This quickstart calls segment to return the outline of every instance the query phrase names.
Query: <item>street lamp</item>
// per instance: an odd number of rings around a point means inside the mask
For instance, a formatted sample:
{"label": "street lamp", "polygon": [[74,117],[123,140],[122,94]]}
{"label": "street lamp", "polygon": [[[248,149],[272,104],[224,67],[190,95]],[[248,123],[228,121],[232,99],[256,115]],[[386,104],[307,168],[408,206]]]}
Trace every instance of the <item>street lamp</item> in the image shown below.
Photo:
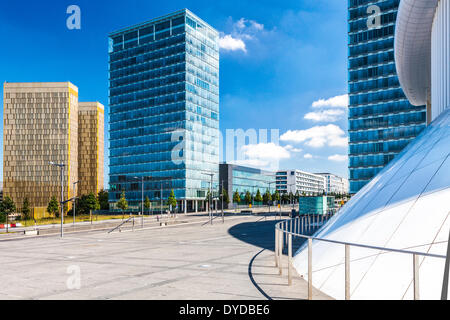
{"label": "street lamp", "polygon": [[61,178],[61,220],[61,230],[60,235],[62,239],[63,237],[63,228],[64,218],[64,214],[63,210],[64,202],[63,189],[64,191],[63,180],[65,164],[63,163],[61,163],[49,162],[49,164],[60,168]]}
{"label": "street lamp", "polygon": [[220,191],[221,199],[221,203],[222,219],[223,224],[224,222],[224,210],[223,203],[224,193],[223,180],[221,180],[221,183],[222,187]]}
{"label": "street lamp", "polygon": [[143,218],[144,220],[144,179],[149,178],[151,178],[151,176],[146,176],[148,177],[143,176],[140,178],[135,176],[134,179],[141,179],[142,186],[141,195],[142,199],[141,204],[141,213],[142,211],[141,223],[142,229],[144,225]]}
{"label": "street lamp", "polygon": [[[163,199],[163,181],[160,181],[160,209],[161,219],[163,214],[162,215]],[[168,184],[168,181],[164,181],[164,185]],[[168,221],[169,219],[169,213],[167,219]]]}
{"label": "street lamp", "polygon": [[212,200],[212,188],[214,173],[210,172],[202,172],[203,175],[207,175],[211,177],[210,184],[210,199],[208,208],[210,220],[210,224],[212,225],[212,212],[211,208]]}
{"label": "street lamp", "polygon": [[[269,192],[271,193],[270,189],[270,185],[272,184],[276,184],[277,182],[278,181],[273,181],[271,182],[267,182],[269,186]],[[270,207],[270,202],[268,203],[269,207],[269,216],[270,214],[270,209],[271,205]],[[280,207],[280,220],[281,218],[281,205]]]}
{"label": "street lamp", "polygon": [[[76,200],[74,200],[73,209],[73,225],[75,228],[75,222],[76,206]],[[73,182],[74,199],[76,199],[75,188],[76,184],[77,184],[82,181],[79,180],[75,182]]]}

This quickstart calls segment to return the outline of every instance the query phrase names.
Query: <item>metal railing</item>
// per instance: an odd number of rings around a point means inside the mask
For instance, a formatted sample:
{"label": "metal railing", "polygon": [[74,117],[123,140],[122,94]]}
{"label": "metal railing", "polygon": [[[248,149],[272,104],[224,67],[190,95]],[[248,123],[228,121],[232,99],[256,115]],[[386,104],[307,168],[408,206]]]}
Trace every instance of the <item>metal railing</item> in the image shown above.
{"label": "metal railing", "polygon": [[[441,300],[447,300],[449,274],[450,264],[449,260],[450,256],[450,245],[447,247],[447,256],[407,250],[395,249],[333,240],[315,237],[311,235],[327,222],[330,217],[322,217],[318,215],[313,216],[299,217],[280,222],[275,225],[275,265],[279,270],[279,274],[282,275],[282,262],[283,248],[287,246],[288,256],[288,286],[292,285],[292,278],[293,274],[292,265],[292,248],[293,238],[307,239],[308,261],[308,299],[312,301],[312,240],[342,245],[345,247],[345,299],[349,301],[351,296],[350,289],[350,247],[356,247],[374,250],[412,255],[413,275],[413,284],[414,300],[420,300],[419,289],[419,257],[429,257],[442,259],[446,259],[441,296]],[[450,244],[450,234],[449,236],[449,244]]]}
{"label": "metal railing", "polygon": [[119,229],[120,232],[120,228],[131,220],[132,220],[132,229],[134,232],[135,218],[133,215],[132,217],[130,217],[126,220],[121,223],[120,224],[109,231],[108,230],[108,234],[111,233],[116,230]]}

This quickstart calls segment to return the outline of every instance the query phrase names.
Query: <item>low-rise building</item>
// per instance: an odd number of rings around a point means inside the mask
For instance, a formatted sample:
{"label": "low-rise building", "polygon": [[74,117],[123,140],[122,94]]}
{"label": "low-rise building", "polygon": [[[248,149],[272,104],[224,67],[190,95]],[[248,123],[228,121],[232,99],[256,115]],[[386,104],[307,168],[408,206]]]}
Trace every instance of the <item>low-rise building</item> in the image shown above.
{"label": "low-rise building", "polygon": [[316,173],[316,174],[324,177],[325,179],[325,190],[327,194],[348,194],[349,192],[349,184],[348,180],[344,178],[331,173]]}
{"label": "low-rise building", "polygon": [[296,194],[297,192],[301,195],[310,195],[323,194],[325,190],[325,179],[323,176],[299,170],[295,169],[291,170],[278,171],[276,174],[276,189],[281,193],[291,193]]}
{"label": "low-rise building", "polygon": [[272,194],[276,191],[275,182],[275,174],[276,173],[259,169],[231,164],[223,163],[219,165],[219,183],[227,192],[231,202],[234,193],[237,191],[243,199],[248,190],[254,197],[256,195],[258,190],[259,190],[262,196],[267,190]]}

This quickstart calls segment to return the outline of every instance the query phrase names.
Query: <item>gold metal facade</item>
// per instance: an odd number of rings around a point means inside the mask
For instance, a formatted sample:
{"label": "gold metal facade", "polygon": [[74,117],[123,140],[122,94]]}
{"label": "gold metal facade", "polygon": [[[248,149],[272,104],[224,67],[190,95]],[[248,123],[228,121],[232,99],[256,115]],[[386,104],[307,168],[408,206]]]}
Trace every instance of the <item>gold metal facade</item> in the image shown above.
{"label": "gold metal facade", "polygon": [[97,102],[84,102],[79,104],[79,116],[78,137],[79,151],[78,155],[79,173],[78,195],[93,193],[97,194],[103,187],[104,135],[104,106]]}
{"label": "gold metal facade", "polygon": [[64,171],[64,195],[66,199],[72,197],[72,182],[78,180],[78,88],[69,82],[63,83],[4,83],[4,128],[3,147],[4,159],[3,163],[4,181],[4,194],[12,198],[18,208],[22,206],[24,198],[28,197],[31,207],[46,207],[52,196],[56,196],[60,200],[60,169],[50,165],[50,161],[67,164]]}

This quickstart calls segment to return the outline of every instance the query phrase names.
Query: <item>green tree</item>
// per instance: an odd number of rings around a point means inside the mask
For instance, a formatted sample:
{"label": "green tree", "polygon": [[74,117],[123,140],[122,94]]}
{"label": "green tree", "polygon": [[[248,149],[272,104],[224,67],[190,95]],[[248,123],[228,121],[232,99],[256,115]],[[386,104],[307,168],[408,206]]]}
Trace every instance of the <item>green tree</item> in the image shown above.
{"label": "green tree", "polygon": [[295,203],[295,197],[293,193],[291,192],[289,192],[289,203]]}
{"label": "green tree", "polygon": [[23,216],[24,221],[25,220],[28,220],[32,217],[30,216],[31,212],[30,204],[27,196],[24,200],[23,203],[21,212]]}
{"label": "green tree", "polygon": [[233,195],[233,202],[239,204],[241,201],[240,195],[237,189],[236,191]]}
{"label": "green tree", "polygon": [[285,203],[289,203],[290,200],[289,195],[287,192],[284,192],[282,195],[282,203],[287,204]]}
{"label": "green tree", "polygon": [[277,189],[274,194],[272,196],[272,200],[279,202],[280,200],[280,195]]}
{"label": "green tree", "polygon": [[144,202],[144,208],[147,210],[149,210],[151,205],[151,203],[148,196],[146,196]]}
{"label": "green tree", "polygon": [[128,203],[125,197],[125,193],[123,192],[122,191],[121,196],[118,202],[117,203],[117,207],[122,210],[123,210],[123,211],[128,209]]}
{"label": "green tree", "polygon": [[177,205],[177,201],[175,197],[174,190],[172,189],[168,198],[168,205],[171,206],[172,206],[172,210],[176,210],[175,209]]}
{"label": "green tree", "polygon": [[300,195],[299,190],[297,190],[295,194],[295,199],[294,203],[298,203]]}
{"label": "green tree", "polygon": [[109,195],[107,191],[102,189],[103,190],[99,191],[97,198],[100,205],[100,210],[109,210],[109,203],[108,199]]}
{"label": "green tree", "polygon": [[265,205],[268,205],[272,200],[272,196],[269,190],[266,190],[265,194],[263,196],[263,201]]}
{"label": "green tree", "polygon": [[263,199],[259,189],[258,188],[255,198],[255,202],[261,203],[262,201],[263,203]]}
{"label": "green tree", "polygon": [[77,209],[80,214],[89,214],[91,210],[99,210],[100,208],[100,204],[96,196],[92,192],[88,195],[82,195],[77,204]]}
{"label": "green tree", "polygon": [[244,199],[246,204],[248,205],[252,203],[252,196],[250,192],[248,190],[245,195],[245,198]]}
{"label": "green tree", "polygon": [[221,201],[223,197],[223,201],[225,205],[226,204],[230,203],[230,199],[228,194],[225,188],[223,188],[222,190]]}
{"label": "green tree", "polygon": [[59,209],[60,211],[59,203],[54,195],[49,202],[47,207],[47,211],[48,213],[53,215],[57,218],[58,218],[60,214]]}
{"label": "green tree", "polygon": [[16,211],[16,207],[15,204],[12,199],[8,196],[6,196],[0,203],[0,216],[1,221],[8,223],[8,216],[12,213]]}
{"label": "green tree", "polygon": [[209,189],[206,194],[205,200],[207,204],[208,202],[209,204],[210,200],[211,194]]}

